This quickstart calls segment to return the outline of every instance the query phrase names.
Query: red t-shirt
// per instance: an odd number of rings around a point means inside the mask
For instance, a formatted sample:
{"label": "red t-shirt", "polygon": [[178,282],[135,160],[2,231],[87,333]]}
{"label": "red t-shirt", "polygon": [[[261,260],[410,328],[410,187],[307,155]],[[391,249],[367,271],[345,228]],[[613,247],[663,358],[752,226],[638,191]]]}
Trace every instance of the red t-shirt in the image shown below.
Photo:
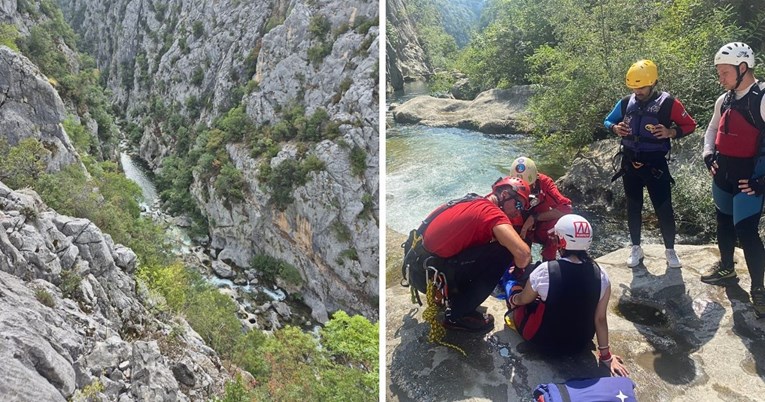
{"label": "red t-shirt", "polygon": [[540,202],[532,210],[533,213],[537,214],[554,209],[559,209],[564,213],[571,213],[571,200],[561,194],[554,182],[550,177],[540,173],[538,176],[538,183],[539,189],[536,195]]}
{"label": "red t-shirt", "polygon": [[494,226],[511,223],[503,211],[489,200],[481,198],[473,201],[459,203],[444,211],[433,220],[423,234],[423,243],[426,250],[442,258],[449,258],[468,248],[478,245],[487,244],[494,238],[493,231]]}

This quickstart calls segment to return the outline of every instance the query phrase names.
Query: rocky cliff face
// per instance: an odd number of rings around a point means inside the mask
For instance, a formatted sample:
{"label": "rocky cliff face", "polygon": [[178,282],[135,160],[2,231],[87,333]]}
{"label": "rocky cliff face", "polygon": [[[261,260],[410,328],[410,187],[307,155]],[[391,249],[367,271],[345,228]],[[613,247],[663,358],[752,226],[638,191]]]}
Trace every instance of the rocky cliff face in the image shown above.
{"label": "rocky cliff face", "polygon": [[38,68],[25,57],[4,46],[0,46],[0,132],[12,147],[25,138],[34,138],[40,141],[47,151],[47,171],[54,172],[74,163],[79,163],[79,157],[61,125],[66,116],[64,105],[58,94]]}
{"label": "rocky cliff face", "polygon": [[386,41],[388,45],[386,81],[390,90],[402,90],[404,81],[418,80],[430,75],[432,69],[426,61],[425,53],[418,39],[414,24],[407,16],[406,7],[403,0],[386,0],[387,7],[386,11],[387,27],[392,31],[387,33]]}
{"label": "rocky cliff face", "polygon": [[230,378],[222,368],[218,357],[183,320],[170,325],[156,320],[143,306],[148,297],[138,289],[130,274],[136,268],[136,255],[130,250],[115,243],[90,221],[60,215],[46,207],[35,193],[27,190],[13,191],[0,182],[0,334],[0,394],[11,400],[38,401],[67,401],[76,396],[75,390],[89,389],[98,400],[129,401],[157,400],[170,401],[207,400],[222,391],[223,383]]}
{"label": "rocky cliff face", "polygon": [[[209,182],[195,182],[191,190],[211,224],[212,243],[222,257],[242,267],[248,266],[253,255],[263,253],[280,258],[297,267],[307,285],[300,291],[318,319],[325,322],[327,313],[339,309],[377,319],[378,288],[378,238],[377,211],[379,168],[377,71],[378,67],[378,28],[360,29],[364,21],[377,21],[378,2],[335,0],[245,2],[236,0],[216,2],[127,0],[104,2],[89,0],[60,0],[64,13],[104,72],[115,103],[125,109],[127,119],[143,126],[140,154],[154,169],[161,167],[163,158],[173,153],[178,140],[173,132],[166,132],[155,120],[157,107],[174,109],[206,125],[240,100],[248,116],[258,124],[274,124],[282,120],[280,111],[292,104],[304,105],[307,116],[320,107],[327,111],[330,119],[340,123],[340,140],[325,140],[300,151],[324,161],[327,169],[309,174],[308,182],[292,191],[295,202],[282,212],[269,205],[270,194],[256,176],[261,160],[252,158],[245,144],[227,144],[226,149],[234,165],[243,172],[247,184],[243,203],[222,199]],[[366,169],[359,175],[354,174],[348,149],[356,146],[363,150]],[[318,14],[329,22],[329,40],[318,38],[310,22]],[[297,144],[288,143],[269,164],[273,166],[297,155]],[[344,227],[350,230],[350,239],[338,240],[331,227]],[[313,57],[318,46],[325,46],[326,57]],[[247,84],[249,93],[236,92]]]}

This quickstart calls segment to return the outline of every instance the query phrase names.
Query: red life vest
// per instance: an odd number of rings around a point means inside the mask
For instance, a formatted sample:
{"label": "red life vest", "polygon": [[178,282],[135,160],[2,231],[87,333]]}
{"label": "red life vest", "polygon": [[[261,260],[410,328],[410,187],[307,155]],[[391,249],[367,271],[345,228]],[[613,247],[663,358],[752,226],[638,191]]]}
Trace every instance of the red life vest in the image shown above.
{"label": "red life vest", "polygon": [[757,81],[751,88],[747,94],[740,99],[735,99],[732,91],[726,96],[720,109],[721,117],[718,127],[715,145],[718,152],[724,156],[740,158],[751,158],[758,155],[759,137],[761,130],[765,130],[765,125],[759,113],[760,105],[764,94]]}
{"label": "red life vest", "polygon": [[742,113],[737,110],[731,108],[724,111],[720,120],[715,141],[715,147],[720,154],[725,156],[741,158],[750,158],[756,156],[758,151],[758,146],[759,130],[748,122]]}

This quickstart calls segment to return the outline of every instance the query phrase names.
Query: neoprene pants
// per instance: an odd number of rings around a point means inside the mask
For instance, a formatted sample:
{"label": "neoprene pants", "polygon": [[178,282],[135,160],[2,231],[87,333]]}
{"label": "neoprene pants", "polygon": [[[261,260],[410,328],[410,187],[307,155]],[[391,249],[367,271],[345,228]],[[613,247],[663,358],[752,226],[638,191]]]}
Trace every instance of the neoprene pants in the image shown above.
{"label": "neoprene pants", "polygon": [[662,159],[651,165],[647,164],[637,169],[630,164],[625,167],[626,171],[623,177],[623,184],[626,197],[628,226],[631,240],[633,245],[641,245],[641,239],[643,199],[643,187],[647,188],[654,210],[657,216],[665,248],[670,249],[674,248],[676,229],[671,193],[671,179],[666,161]]}
{"label": "neoprene pants", "polygon": [[736,184],[729,183],[716,176],[712,186],[712,191],[717,213],[717,235],[718,245],[721,256],[721,263],[723,267],[734,267],[733,255],[737,239],[743,250],[751,280],[752,288],[763,287],[763,278],[765,274],[765,248],[759,235],[758,228],[763,206],[763,195],[757,196],[751,196],[740,192]]}
{"label": "neoprene pants", "polygon": [[495,241],[486,245],[477,246],[465,250],[453,257],[445,260],[441,268],[447,279],[449,303],[451,310],[450,318],[457,319],[474,311],[491,293],[497,285],[503,274],[513,264],[513,256],[505,247]]}

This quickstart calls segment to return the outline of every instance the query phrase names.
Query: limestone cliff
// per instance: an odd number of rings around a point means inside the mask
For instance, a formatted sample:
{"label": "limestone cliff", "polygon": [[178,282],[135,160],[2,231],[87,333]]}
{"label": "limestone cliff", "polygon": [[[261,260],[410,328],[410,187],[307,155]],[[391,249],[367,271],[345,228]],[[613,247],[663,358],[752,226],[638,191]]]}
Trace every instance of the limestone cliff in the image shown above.
{"label": "limestone cliff", "polygon": [[223,384],[231,378],[222,368],[218,357],[182,319],[170,325],[157,320],[143,307],[149,297],[136,284],[130,274],[136,267],[136,256],[131,250],[115,243],[90,221],[61,215],[51,210],[30,190],[13,191],[0,182],[0,334],[0,394],[7,400],[34,401],[69,401],[86,387],[97,400],[132,401],[154,400],[173,401],[205,401],[222,392]]}
{"label": "limestone cliff", "polygon": [[[241,104],[249,118],[258,125],[273,125],[283,120],[283,111],[295,103],[303,106],[307,117],[320,108],[326,109],[329,120],[339,123],[339,137],[307,145],[288,141],[274,158],[264,161],[274,167],[285,160],[311,154],[326,164],[325,170],[309,173],[307,183],[292,190],[294,201],[283,212],[268,203],[272,195],[257,175],[263,157],[253,158],[247,144],[232,142],[224,145],[228,157],[245,178],[243,201],[231,201],[216,193],[213,183],[197,176],[190,190],[210,223],[211,243],[222,258],[246,268],[254,255],[262,253],[277,257],[297,267],[306,284],[300,292],[318,320],[325,321],[328,313],[340,309],[377,319],[378,279],[378,227],[377,216],[379,189],[378,95],[377,91],[378,55],[378,2],[339,0],[279,0],[263,2],[224,1],[200,2],[185,0],[158,2],[147,0],[119,0],[107,2],[88,0],[60,0],[64,14],[81,37],[82,47],[94,55],[113,95],[113,103],[125,112],[126,120],[141,126],[140,155],[155,169],[160,169],[166,156],[173,155],[183,139],[167,126],[159,110],[182,114],[196,124],[208,125],[233,106]],[[349,149],[361,150],[363,170],[354,169]],[[350,235],[338,239],[337,228],[346,228]],[[316,20],[326,24],[323,32],[315,25]]]}
{"label": "limestone cliff", "polygon": [[432,67],[428,64],[424,50],[418,38],[414,23],[408,16],[407,8],[402,0],[387,0],[386,18],[388,31],[386,37],[387,49],[386,60],[387,67],[386,80],[390,90],[402,90],[404,82],[424,78],[431,74]]}
{"label": "limestone cliff", "polygon": [[79,157],[64,130],[61,124],[66,115],[64,104],[54,88],[36,66],[25,57],[5,46],[0,46],[0,132],[10,146],[14,146],[26,138],[36,138],[47,151],[47,172],[54,172],[74,163],[79,163]]}

